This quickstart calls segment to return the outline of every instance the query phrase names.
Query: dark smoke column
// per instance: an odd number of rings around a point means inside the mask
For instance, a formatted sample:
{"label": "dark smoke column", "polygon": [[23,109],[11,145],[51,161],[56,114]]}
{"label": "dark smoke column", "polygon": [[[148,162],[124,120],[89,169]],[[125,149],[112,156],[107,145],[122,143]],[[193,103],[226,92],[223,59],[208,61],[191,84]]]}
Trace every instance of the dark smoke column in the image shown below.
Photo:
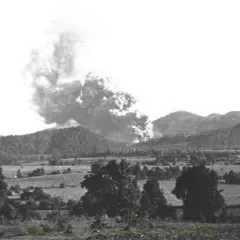
{"label": "dark smoke column", "polygon": [[46,123],[55,123],[59,126],[66,125],[69,121],[73,120],[81,126],[85,127],[94,132],[103,135],[109,139],[117,141],[130,142],[146,140],[152,137],[152,125],[147,116],[142,114],[136,110],[134,110],[135,100],[130,94],[114,89],[111,85],[108,79],[104,79],[88,74],[84,80],[84,85],[79,81],[72,81],[67,83],[63,83],[62,79],[72,79],[74,76],[75,64],[75,47],[77,43],[77,38],[75,34],[71,32],[61,32],[58,36],[56,40],[52,42],[51,48],[46,51],[36,50],[32,52],[30,63],[26,67],[31,76],[34,89],[33,100],[37,107],[40,115],[44,118]]}

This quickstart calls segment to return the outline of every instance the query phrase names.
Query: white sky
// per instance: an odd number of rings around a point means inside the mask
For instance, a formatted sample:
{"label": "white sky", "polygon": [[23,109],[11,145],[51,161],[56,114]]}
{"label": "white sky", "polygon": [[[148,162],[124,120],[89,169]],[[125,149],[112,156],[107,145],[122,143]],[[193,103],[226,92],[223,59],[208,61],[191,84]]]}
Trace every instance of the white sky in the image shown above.
{"label": "white sky", "polygon": [[68,26],[73,26],[78,29],[83,41],[79,51],[78,66],[79,78],[90,72],[98,73],[98,75],[111,77],[112,81],[123,90],[132,94],[138,101],[138,106],[141,111],[149,115],[152,120],[174,111],[181,110],[189,111],[202,115],[207,115],[213,112],[224,113],[235,110],[240,110],[239,104],[240,54],[240,1],[203,0],[199,1],[171,1],[111,0],[107,1],[79,0],[74,1],[32,0],[0,1],[0,64],[1,68],[0,89],[0,134],[22,134],[42,129],[46,127],[31,105],[31,95],[29,85],[23,76],[23,68],[28,60],[30,50],[34,47],[38,47],[44,36],[44,29],[50,26],[52,20],[63,22]]}

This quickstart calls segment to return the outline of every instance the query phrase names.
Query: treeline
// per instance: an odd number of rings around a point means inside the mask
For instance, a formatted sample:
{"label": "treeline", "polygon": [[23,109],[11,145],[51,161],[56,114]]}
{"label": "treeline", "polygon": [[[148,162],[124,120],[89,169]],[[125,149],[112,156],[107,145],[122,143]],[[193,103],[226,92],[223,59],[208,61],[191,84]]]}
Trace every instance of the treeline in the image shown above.
{"label": "treeline", "polygon": [[224,179],[226,184],[240,184],[240,173],[235,172],[232,170],[230,171],[229,172],[224,174],[223,179]]}
{"label": "treeline", "polygon": [[[142,179],[150,179],[163,180],[167,180],[176,179],[181,174],[181,170],[179,166],[171,166],[162,168],[157,166],[153,167],[148,167],[147,164],[143,163],[135,162],[137,163],[129,163],[128,173],[132,176],[137,180]],[[101,160],[96,161],[91,164],[91,172],[96,173],[94,172],[100,171],[103,166],[104,168],[105,162],[103,159],[99,159]],[[182,168],[185,169],[185,168],[186,167]]]}
{"label": "treeline", "polygon": [[192,150],[178,150],[164,151],[160,150],[158,151],[152,150],[151,152],[151,156],[156,158],[152,161],[145,161],[146,164],[158,165],[159,164],[163,165],[167,163],[169,164],[170,163],[175,164],[179,162],[187,162],[192,165],[198,165],[203,164],[208,165],[212,165],[218,162],[232,163],[233,164],[237,161],[239,161],[239,157],[240,151],[234,150],[236,151],[214,151]]}
{"label": "treeline", "polygon": [[[20,169],[17,170],[17,175],[16,173],[17,178],[34,177],[48,175],[55,175],[60,174],[62,173],[58,170],[55,170],[48,173],[47,174],[43,167],[35,169],[33,171],[22,173]],[[68,168],[64,170],[63,169],[62,174],[67,174],[72,172],[71,168]]]}
{"label": "treeline", "polygon": [[[114,217],[118,216],[131,218],[136,220],[140,217],[151,218],[158,218],[167,219],[165,218],[177,219],[178,216],[175,208],[168,205],[167,201],[157,179],[151,179],[147,180],[142,189],[139,189],[136,178],[131,176],[133,170],[130,164],[123,160],[119,163],[113,160],[102,166],[98,167],[94,166],[89,174],[85,175],[84,180],[80,185],[87,190],[78,202],[73,204],[72,212],[77,215],[86,214],[92,216],[104,214],[110,217]],[[202,221],[216,221],[216,219],[222,219],[224,214],[223,210],[225,202],[223,197],[217,188],[218,182],[218,177],[216,172],[208,169],[204,166],[195,166],[184,169],[176,181],[176,185],[172,193],[179,199],[183,200],[184,207],[183,210],[183,219]]]}
{"label": "treeline", "polygon": [[[11,214],[11,219],[23,221],[32,219],[41,220],[41,216],[39,212],[36,210],[53,210],[66,209],[66,204],[61,197],[54,197],[49,194],[45,193],[40,187],[31,187],[31,186],[22,190],[18,190],[18,186],[15,186],[10,188],[11,193],[9,195],[11,196],[14,192],[17,193],[21,192],[20,195],[20,200],[18,201],[9,201],[8,199],[8,205],[11,206],[12,211],[10,212]],[[17,187],[18,191],[15,191]]]}
{"label": "treeline", "polygon": [[163,168],[157,167],[159,166],[148,168],[145,164],[141,166],[139,163],[136,163],[131,165],[129,170],[131,175],[135,176],[136,179],[147,179],[166,180],[170,180],[175,179],[180,176],[181,172],[181,170],[179,166],[171,166]]}

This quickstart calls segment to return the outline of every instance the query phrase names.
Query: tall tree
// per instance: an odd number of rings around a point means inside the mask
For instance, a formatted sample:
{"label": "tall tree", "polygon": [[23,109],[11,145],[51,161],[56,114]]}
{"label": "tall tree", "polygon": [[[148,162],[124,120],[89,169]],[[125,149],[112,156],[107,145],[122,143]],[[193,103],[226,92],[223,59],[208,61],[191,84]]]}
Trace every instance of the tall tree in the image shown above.
{"label": "tall tree", "polygon": [[8,187],[4,179],[5,179],[4,175],[3,174],[3,170],[1,166],[0,169],[0,215],[2,215],[7,218],[13,218],[15,213],[15,210],[13,206],[9,200],[8,197]]}
{"label": "tall tree", "polygon": [[129,173],[129,165],[126,161],[122,160],[119,164],[115,161],[111,161],[106,165],[102,167],[97,171],[92,172],[88,175],[86,175],[84,180],[81,184],[82,187],[87,189],[86,194],[82,198],[83,206],[86,212],[91,215],[95,215],[99,212],[105,211],[109,216],[126,215],[130,212],[135,212],[139,209],[140,203],[140,191],[136,181],[132,179]]}
{"label": "tall tree", "polygon": [[165,198],[163,193],[159,186],[159,184],[157,180],[148,180],[144,185],[142,194],[141,203],[141,211],[147,212],[148,213],[150,217],[163,217],[164,213],[164,209],[167,203],[166,198]]}
{"label": "tall tree", "polygon": [[190,168],[189,168],[182,172],[181,176],[177,178],[175,187],[173,191],[177,198],[183,200],[184,208],[184,217],[187,219],[196,220],[200,220],[204,217],[206,221],[214,221],[214,216],[224,205],[225,201],[223,197],[218,189],[218,177],[216,172],[208,169],[204,166],[195,166]]}
{"label": "tall tree", "polygon": [[7,185],[4,179],[4,177],[2,167],[0,167],[0,208],[1,210],[4,205],[7,199]]}

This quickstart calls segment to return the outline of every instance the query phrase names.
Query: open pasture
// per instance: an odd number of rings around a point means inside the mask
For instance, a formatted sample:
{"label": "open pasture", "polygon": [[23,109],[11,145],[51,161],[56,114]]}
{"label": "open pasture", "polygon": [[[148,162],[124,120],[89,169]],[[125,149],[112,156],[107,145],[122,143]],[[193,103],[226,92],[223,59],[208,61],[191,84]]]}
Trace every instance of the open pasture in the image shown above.
{"label": "open pasture", "polygon": [[[66,201],[71,198],[77,201],[84,194],[86,190],[81,188],[80,184],[83,180],[85,174],[81,173],[70,173],[72,174],[53,175],[49,175],[37,177],[17,179],[6,179],[9,186],[13,185],[18,184],[23,188],[30,186],[38,186],[43,188],[45,192],[50,194],[54,196],[60,196]],[[219,184],[219,189],[223,189],[222,193],[228,205],[233,205],[240,204],[240,185]],[[171,193],[175,185],[175,181],[159,181],[160,187],[163,191],[166,198],[169,204],[174,205],[181,205],[182,201],[178,199]],[[146,180],[139,180],[139,186],[141,190]],[[65,183],[66,187],[62,189],[58,188],[60,183]]]}
{"label": "open pasture", "polygon": [[[61,196],[64,200],[68,200],[70,198],[77,200],[85,193],[85,189],[82,189],[80,185],[84,178],[84,176],[90,169],[90,164],[77,165],[73,166],[69,165],[65,166],[41,166],[41,164],[25,164],[22,169],[21,166],[3,166],[3,172],[6,177],[6,181],[9,186],[19,184],[21,188],[25,188],[29,186],[37,186],[42,187],[44,191],[52,195]],[[219,188],[224,190],[222,193],[228,205],[240,204],[240,185],[235,185],[219,184]],[[46,175],[37,177],[25,178],[14,178],[18,169],[20,169],[23,173],[33,171],[34,169],[43,167],[47,173],[58,170],[62,173],[66,169],[70,167],[72,169],[72,173],[68,174]],[[171,181],[159,181],[160,185],[167,199],[169,204],[174,205],[180,205],[183,203],[179,200],[171,193],[175,185],[175,180]],[[233,170],[236,172],[240,172],[240,166],[236,165],[216,165],[212,166],[208,166],[208,167],[217,171],[219,175],[223,175],[226,172]],[[142,188],[146,180],[139,180],[139,186],[142,190]],[[66,187],[62,189],[58,188],[61,183],[64,183]],[[85,161],[93,162],[93,158],[89,158]],[[136,161],[138,158],[131,158],[132,161]],[[94,159],[98,160],[99,158]]]}
{"label": "open pasture", "polygon": [[39,164],[32,164],[22,165],[22,167],[18,165],[4,165],[2,166],[3,170],[3,173],[6,178],[15,178],[18,170],[20,169],[23,174],[24,175],[38,168],[43,168],[47,174],[51,172],[59,170],[61,174],[65,169],[71,168],[71,171],[74,173],[79,172],[83,172],[84,174],[88,171],[90,171],[90,165],[79,165],[71,166],[73,165],[56,166],[52,166],[46,165],[42,166],[42,165],[38,163]]}
{"label": "open pasture", "polygon": [[29,186],[36,186],[44,188],[54,188],[59,186],[59,184],[63,183],[66,185],[72,185],[77,186],[75,185],[80,185],[80,182],[82,182],[83,178],[87,171],[84,173],[73,173],[67,174],[47,175],[35,177],[23,178],[14,179],[16,178],[9,179],[6,179],[7,184],[11,186],[12,185],[18,184],[22,187],[20,188],[25,188]]}

